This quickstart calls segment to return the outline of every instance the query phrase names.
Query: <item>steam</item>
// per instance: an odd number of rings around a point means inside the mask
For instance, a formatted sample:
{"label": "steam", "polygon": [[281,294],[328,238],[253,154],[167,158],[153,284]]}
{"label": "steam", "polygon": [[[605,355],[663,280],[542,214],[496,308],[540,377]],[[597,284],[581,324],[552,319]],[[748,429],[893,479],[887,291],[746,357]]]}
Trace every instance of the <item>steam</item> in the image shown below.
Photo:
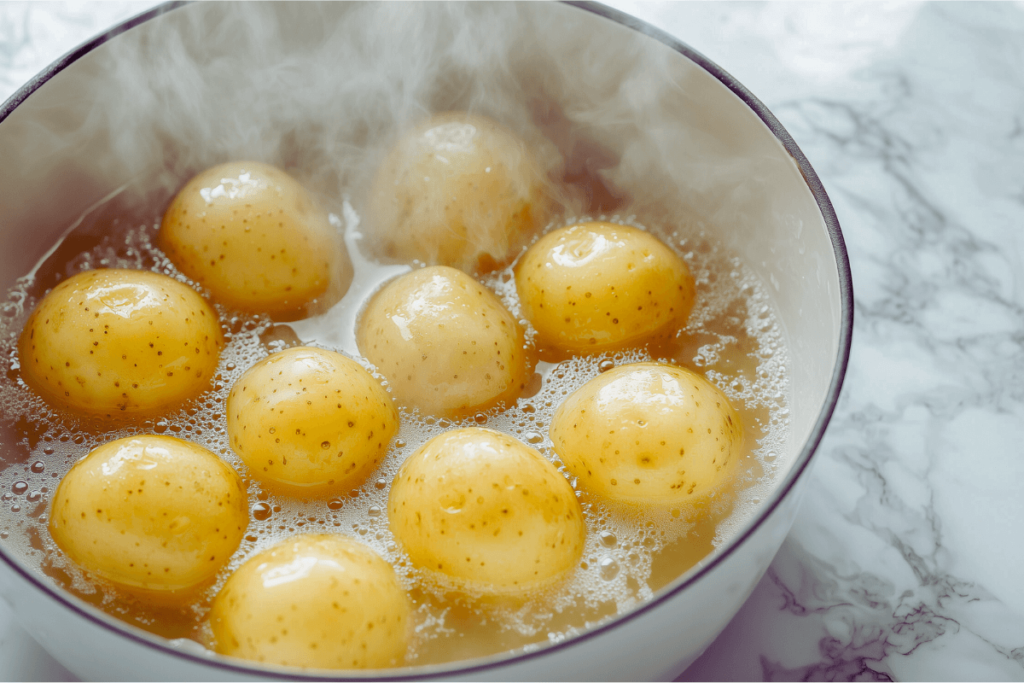
{"label": "steam", "polygon": [[[716,140],[686,122],[688,65],[672,50],[638,33],[573,7],[543,4],[373,3],[199,3],[172,11],[127,32],[90,55],[96,62],[83,104],[91,102],[80,124],[35,148],[59,153],[84,141],[102,141],[104,152],[89,160],[92,179],[102,189],[129,183],[141,203],[161,208],[189,177],[213,164],[235,159],[252,159],[284,167],[331,206],[348,197],[358,210],[375,170],[400,133],[433,113],[457,109],[490,116],[521,136],[542,158],[565,216],[607,212],[684,214],[699,203],[713,213],[726,203],[723,197],[707,203],[709,187],[734,189],[750,169],[730,169]],[[723,184],[722,171],[735,179]]]}

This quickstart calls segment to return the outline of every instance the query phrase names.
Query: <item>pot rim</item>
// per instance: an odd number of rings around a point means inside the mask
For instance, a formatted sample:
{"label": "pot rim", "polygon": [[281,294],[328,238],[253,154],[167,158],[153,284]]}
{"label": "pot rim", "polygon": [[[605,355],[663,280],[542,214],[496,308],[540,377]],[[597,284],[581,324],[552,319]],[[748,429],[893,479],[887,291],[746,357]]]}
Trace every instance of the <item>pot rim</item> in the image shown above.
{"label": "pot rim", "polygon": [[[166,654],[231,672],[275,679],[314,680],[422,680],[444,675],[468,675],[549,655],[625,624],[698,582],[739,548],[775,510],[805,472],[822,439],[838,402],[848,364],[852,341],[854,312],[852,275],[846,245],[833,207],[818,176],[790,134],[761,101],[724,69],[684,42],[636,17],[591,0],[560,0],[564,4],[588,12],[641,33],[668,46],[705,70],[745,103],[769,129],[798,166],[819,209],[832,245],[837,268],[841,306],[840,329],[836,359],[825,402],[808,438],[789,471],[745,528],[711,556],[707,564],[679,578],[648,601],[610,620],[560,642],[548,644],[527,652],[504,652],[474,660],[362,672],[354,675],[343,671],[325,670],[321,673],[306,673],[290,668],[262,665],[249,665],[231,658],[203,656],[167,645],[165,640],[107,615],[44,582],[0,549],[0,559],[18,575],[82,617],[108,630]],[[172,0],[130,18],[74,48],[37,74],[0,105],[0,123],[41,86],[80,58],[109,41],[139,25],[189,4],[192,0]]]}

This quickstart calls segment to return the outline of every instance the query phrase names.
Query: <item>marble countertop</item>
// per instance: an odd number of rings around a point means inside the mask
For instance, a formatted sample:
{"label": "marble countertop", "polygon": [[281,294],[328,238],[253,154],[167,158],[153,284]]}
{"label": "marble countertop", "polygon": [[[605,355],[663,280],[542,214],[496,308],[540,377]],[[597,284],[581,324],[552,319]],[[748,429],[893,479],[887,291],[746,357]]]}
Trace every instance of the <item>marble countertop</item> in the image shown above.
{"label": "marble countertop", "polygon": [[[680,37],[730,72],[769,106],[799,144],[825,184],[843,229],[852,262],[856,300],[854,346],[843,394],[817,457],[812,481],[792,532],[753,595],[721,636],[679,680],[1024,680],[1024,494],[1024,259],[1024,3],[700,3],[614,2],[616,6]],[[0,2],[0,101],[66,50],[153,3],[36,3]],[[0,604],[0,680],[70,679]]]}

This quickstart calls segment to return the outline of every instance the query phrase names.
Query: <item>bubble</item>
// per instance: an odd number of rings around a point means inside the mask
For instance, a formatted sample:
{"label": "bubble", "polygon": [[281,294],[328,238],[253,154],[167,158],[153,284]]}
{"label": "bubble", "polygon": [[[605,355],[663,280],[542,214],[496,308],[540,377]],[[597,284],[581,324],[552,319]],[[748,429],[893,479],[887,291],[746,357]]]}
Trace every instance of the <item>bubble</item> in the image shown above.
{"label": "bubble", "polygon": [[619,565],[613,558],[605,557],[599,562],[599,571],[602,579],[607,581],[616,577],[619,572]]}
{"label": "bubble", "polygon": [[271,506],[263,502],[259,502],[252,506],[251,513],[253,518],[258,521],[264,521],[268,519],[272,516],[272,510]]}

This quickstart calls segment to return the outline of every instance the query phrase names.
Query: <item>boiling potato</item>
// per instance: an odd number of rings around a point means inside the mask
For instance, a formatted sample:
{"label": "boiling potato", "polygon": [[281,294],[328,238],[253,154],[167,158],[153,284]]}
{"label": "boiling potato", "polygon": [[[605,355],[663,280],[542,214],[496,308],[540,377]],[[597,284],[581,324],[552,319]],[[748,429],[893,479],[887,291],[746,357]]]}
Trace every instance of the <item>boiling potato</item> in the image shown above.
{"label": "boiling potato", "polygon": [[72,467],[59,484],[54,497],[49,527],[54,541],[77,564],[112,582],[131,588],[157,592],[178,591],[194,587],[212,578],[238,547],[248,524],[247,495],[237,472],[203,447],[175,438],[163,436],[135,436],[121,439],[99,446]]}
{"label": "boiling potato", "polygon": [[208,169],[191,179],[173,200],[162,220],[159,245],[181,271],[207,288],[215,300],[244,311],[267,313],[280,319],[296,318],[322,310],[341,298],[351,282],[353,272],[349,256],[336,230],[329,223],[327,214],[293,178],[273,166],[255,162],[232,162]]}
{"label": "boiling potato", "polygon": [[512,400],[526,386],[528,369],[522,329],[493,293],[462,272],[449,267],[437,266],[414,271],[391,282],[372,299],[359,322],[357,341],[360,352],[386,376],[401,403],[432,414],[457,415]]}
{"label": "boiling potato", "polygon": [[531,247],[515,267],[516,284],[524,314],[537,331],[539,345],[571,352],[597,352],[648,342],[673,333],[689,315],[694,299],[694,282],[685,263],[657,238],[637,228],[602,222],[592,222],[563,228],[547,234]]}
{"label": "boiling potato", "polygon": [[151,415],[165,412],[208,387],[216,368],[223,341],[216,313],[203,298],[187,286],[164,275],[146,271],[105,269],[82,272],[57,285],[40,303],[28,319],[19,341],[20,372],[25,382],[50,403],[88,416]]}
{"label": "boiling potato", "polygon": [[387,667],[402,664],[406,652],[411,609],[390,565],[362,544],[337,535],[298,535],[251,558],[231,575],[213,603],[210,620],[218,652],[255,661],[289,666],[338,669]]}
{"label": "boiling potato", "polygon": [[516,593],[551,582],[575,567],[582,554],[586,533],[582,511],[573,489],[555,467],[534,450],[507,435],[486,429],[469,428],[445,432],[426,443],[404,463],[392,484],[388,506],[390,527],[416,565],[441,573],[479,591],[490,593]]}
{"label": "boiling potato", "polygon": [[701,376],[684,368],[655,363],[643,363],[621,366],[596,377],[568,397],[555,414],[549,432],[557,454],[588,489],[611,500],[669,505],[698,503],[726,485],[735,474],[742,451],[743,433],[739,418],[724,394]]}
{"label": "boiling potato", "polygon": [[273,354],[250,368],[234,385],[227,399],[227,428],[231,446],[259,479],[313,493],[318,489],[349,489],[359,485],[383,458],[399,425],[398,412],[391,397],[378,381],[356,362],[336,352],[307,347],[296,347]]}
{"label": "boiling potato", "polygon": [[544,188],[546,171],[539,160],[516,135],[485,116],[452,112],[436,115],[408,132],[394,147],[376,174],[369,200],[368,213],[379,250],[388,257],[407,262],[415,259],[430,265],[449,265],[469,272],[490,270],[509,261],[517,250],[546,219],[550,203]]}

